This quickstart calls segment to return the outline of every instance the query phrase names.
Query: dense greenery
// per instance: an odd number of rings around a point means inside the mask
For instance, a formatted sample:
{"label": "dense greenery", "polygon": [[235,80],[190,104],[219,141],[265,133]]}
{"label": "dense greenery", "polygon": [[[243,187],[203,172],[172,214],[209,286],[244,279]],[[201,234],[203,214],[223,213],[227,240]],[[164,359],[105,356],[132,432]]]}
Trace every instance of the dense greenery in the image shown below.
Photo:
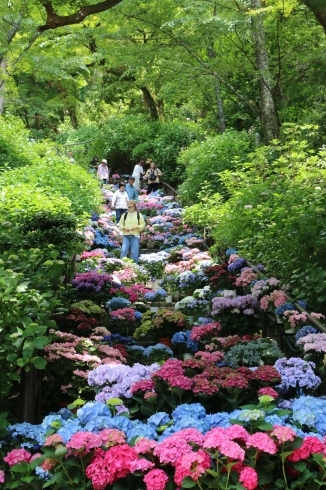
{"label": "dense greenery", "polygon": [[187,204],[195,202],[199,191],[206,197],[217,192],[227,198],[227,190],[220,177],[220,173],[227,169],[231,169],[239,163],[244,162],[248,153],[253,147],[252,138],[245,131],[239,132],[229,130],[219,135],[207,137],[204,141],[194,143],[187,149],[181,153],[179,160],[180,166],[184,166],[186,179],[179,189],[182,201]]}
{"label": "dense greenery", "polygon": [[[70,259],[81,247],[77,232],[92,211],[98,211],[101,195],[95,177],[87,171],[93,155],[108,158],[111,169],[127,174],[140,158],[152,158],[164,173],[164,180],[179,188],[181,201],[187,205],[186,219],[202,228],[215,240],[215,249],[237,245],[245,256],[263,262],[269,269],[287,282],[313,305],[326,308],[326,264],[323,252],[325,233],[325,76],[326,14],[322,1],[234,0],[163,0],[102,2],[94,0],[44,2],[39,0],[9,2],[0,0],[1,15],[0,138],[0,261],[0,294],[3,298],[2,346],[0,363],[11,362],[10,372],[0,393],[5,397],[16,387],[17,367],[43,364],[33,360],[35,344],[25,317],[30,312],[46,340],[52,312],[63,304],[60,278],[69,274]],[[71,149],[78,165],[70,165],[65,155]],[[38,312],[25,310],[31,304]],[[18,309],[7,307],[13,303]]]}
{"label": "dense greenery", "polygon": [[0,337],[1,341],[0,356],[0,367],[2,374],[0,386],[1,410],[8,409],[15,412],[18,407],[14,402],[19,392],[19,383],[24,371],[29,373],[32,368],[44,369],[46,362],[43,358],[42,351],[52,338],[48,330],[56,326],[52,318],[53,313],[60,311],[66,306],[64,280],[69,278],[73,268],[73,256],[84,248],[83,238],[79,231],[89,219],[91,213],[98,211],[101,203],[101,193],[96,179],[86,170],[70,163],[67,159],[57,155],[53,143],[45,142],[34,142],[27,131],[17,119],[1,117],[0,144],[3,150],[2,161],[3,171],[0,175],[0,214],[1,218],[0,237]]}
{"label": "dense greenery", "polygon": [[[203,195],[203,201],[205,213],[202,217],[202,225],[209,227],[217,247],[237,246],[248,259],[263,263],[271,273],[275,273],[294,288],[296,295],[309,300],[309,305],[320,308],[326,306],[325,282],[326,274],[326,263],[323,251],[325,240],[326,172],[326,153],[324,149],[313,150],[309,141],[313,141],[316,127],[304,127],[300,133],[296,127],[290,126],[285,132],[285,138],[268,146],[259,147],[249,156],[246,164],[238,165],[236,170],[221,172],[220,177],[230,197],[225,202],[212,200],[207,203]],[[195,223],[200,205],[189,206],[186,212],[186,218]],[[212,226],[211,215],[214,219]]]}

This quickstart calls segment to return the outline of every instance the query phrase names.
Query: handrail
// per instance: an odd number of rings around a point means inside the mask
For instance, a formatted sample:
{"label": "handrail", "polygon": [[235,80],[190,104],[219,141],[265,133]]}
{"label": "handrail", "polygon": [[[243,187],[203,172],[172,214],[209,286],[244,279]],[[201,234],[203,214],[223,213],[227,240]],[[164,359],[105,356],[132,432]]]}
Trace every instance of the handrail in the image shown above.
{"label": "handrail", "polygon": [[177,195],[177,191],[171,186],[165,182],[161,180],[160,182],[165,186],[169,188],[173,193],[176,196]]}
{"label": "handrail", "polygon": [[[325,333],[326,333],[326,328],[323,324],[313,317],[312,317],[310,313],[308,312],[292,298],[287,293],[286,295],[287,299],[294,304],[297,309],[301,312],[306,314],[308,320],[315,326],[320,330]],[[246,261],[250,268],[252,268],[259,276],[260,277],[264,277],[264,274],[258,269],[254,266],[246,259]]]}

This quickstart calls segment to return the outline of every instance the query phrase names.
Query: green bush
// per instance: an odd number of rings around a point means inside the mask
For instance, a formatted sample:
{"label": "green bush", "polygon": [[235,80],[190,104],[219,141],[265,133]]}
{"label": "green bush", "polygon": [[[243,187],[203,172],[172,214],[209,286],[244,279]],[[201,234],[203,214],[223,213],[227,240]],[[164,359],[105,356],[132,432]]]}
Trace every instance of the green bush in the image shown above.
{"label": "green bush", "polygon": [[[20,190],[27,186],[33,187],[36,191],[46,195],[50,198],[53,196],[61,196],[69,200],[70,211],[80,218],[85,213],[89,214],[98,210],[101,203],[102,195],[98,185],[98,182],[94,175],[85,170],[78,165],[65,162],[56,161],[53,159],[51,164],[42,161],[34,165],[5,172],[0,177],[0,186],[12,186],[12,189],[21,184]],[[33,199],[34,205],[37,200]],[[27,198],[26,193],[23,194]]]}
{"label": "green bush", "polygon": [[7,186],[2,188],[0,196],[0,214],[2,220],[0,231],[0,251],[4,251],[8,249],[15,250],[34,248],[39,246],[44,247],[49,244],[56,244],[63,251],[70,253],[75,249],[78,237],[76,232],[77,224],[77,218],[71,211],[71,202],[65,197],[59,196],[54,193],[50,196],[44,189],[38,189],[29,184],[23,184],[21,183],[15,186]]}
{"label": "green bush", "polygon": [[218,193],[227,198],[228,192],[220,177],[220,173],[227,169],[233,169],[240,163],[244,162],[249,152],[253,147],[253,142],[252,137],[245,132],[238,132],[230,130],[225,133],[214,136],[208,136],[205,141],[195,142],[187,149],[180,154],[179,161],[179,165],[184,165],[186,178],[182,185],[179,188],[179,194],[183,203],[188,205],[196,202],[198,194],[205,185],[206,196]]}
{"label": "green bush", "polygon": [[17,411],[17,396],[19,392],[19,383],[22,369],[29,371],[32,364],[38,369],[44,369],[46,362],[43,358],[41,352],[47,344],[51,342],[50,328],[56,328],[56,323],[51,319],[52,313],[61,311],[61,302],[58,298],[58,292],[62,287],[60,278],[65,271],[65,263],[59,259],[59,251],[50,245],[42,250],[38,249],[22,250],[16,255],[8,252],[0,255],[0,368],[1,372],[0,387],[1,410]]}
{"label": "green bush", "polygon": [[[150,158],[155,161],[164,174],[163,180],[175,184],[181,181],[183,168],[177,165],[177,158],[182,148],[186,148],[195,140],[201,136],[200,129],[193,123],[187,123],[171,122],[167,123],[157,122],[150,122],[144,115],[126,115],[121,116],[112,116],[108,118],[106,124],[100,128],[90,127],[83,127],[69,134],[66,143],[86,141],[93,138],[92,142],[86,147],[75,147],[74,156],[78,162],[86,166],[93,156],[106,157],[112,171],[118,170],[127,173],[131,172],[135,163],[142,158]],[[61,142],[65,139],[61,134]]]}
{"label": "green bush", "polygon": [[307,140],[293,139],[293,128],[289,128],[282,142],[275,142],[269,146],[259,148],[251,155],[251,159],[244,167],[232,172],[226,171],[220,176],[231,198],[226,202],[215,206],[216,227],[212,232],[217,247],[230,246],[237,246],[243,255],[255,263],[262,262],[267,268],[268,272],[291,284],[295,297],[307,299],[310,308],[326,308],[326,256],[324,252],[326,231],[326,153],[324,149],[316,152],[310,149]]}
{"label": "green bush", "polygon": [[25,166],[38,161],[39,156],[36,150],[36,146],[31,140],[29,131],[26,130],[21,120],[7,116],[0,116],[0,172],[9,169]]}

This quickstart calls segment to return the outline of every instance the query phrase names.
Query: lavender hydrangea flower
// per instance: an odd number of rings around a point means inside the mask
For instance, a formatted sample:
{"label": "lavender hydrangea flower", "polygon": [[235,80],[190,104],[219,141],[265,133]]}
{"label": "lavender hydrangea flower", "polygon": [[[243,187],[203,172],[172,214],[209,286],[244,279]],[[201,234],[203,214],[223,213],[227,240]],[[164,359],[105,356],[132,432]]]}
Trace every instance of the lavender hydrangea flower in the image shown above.
{"label": "lavender hydrangea flower", "polygon": [[314,390],[320,385],[321,379],[314,374],[313,368],[315,368],[315,364],[304,360],[300,358],[293,357],[288,359],[284,357],[276,361],[274,366],[279,373],[282,379],[281,389],[298,388]]}

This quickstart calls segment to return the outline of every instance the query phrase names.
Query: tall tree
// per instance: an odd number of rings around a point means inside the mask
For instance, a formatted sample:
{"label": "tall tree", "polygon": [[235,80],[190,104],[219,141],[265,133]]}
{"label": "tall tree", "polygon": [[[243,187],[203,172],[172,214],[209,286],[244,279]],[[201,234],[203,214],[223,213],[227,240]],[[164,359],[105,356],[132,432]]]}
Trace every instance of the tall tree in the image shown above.
{"label": "tall tree", "polygon": [[251,0],[251,7],[254,13],[251,15],[252,33],[254,41],[254,46],[256,62],[256,66],[258,73],[258,82],[260,102],[261,117],[261,121],[265,142],[267,143],[278,136],[278,118],[272,91],[272,78],[269,65],[269,56],[265,36],[265,30],[263,22],[263,15],[257,11],[262,10],[262,5],[260,0]]}

